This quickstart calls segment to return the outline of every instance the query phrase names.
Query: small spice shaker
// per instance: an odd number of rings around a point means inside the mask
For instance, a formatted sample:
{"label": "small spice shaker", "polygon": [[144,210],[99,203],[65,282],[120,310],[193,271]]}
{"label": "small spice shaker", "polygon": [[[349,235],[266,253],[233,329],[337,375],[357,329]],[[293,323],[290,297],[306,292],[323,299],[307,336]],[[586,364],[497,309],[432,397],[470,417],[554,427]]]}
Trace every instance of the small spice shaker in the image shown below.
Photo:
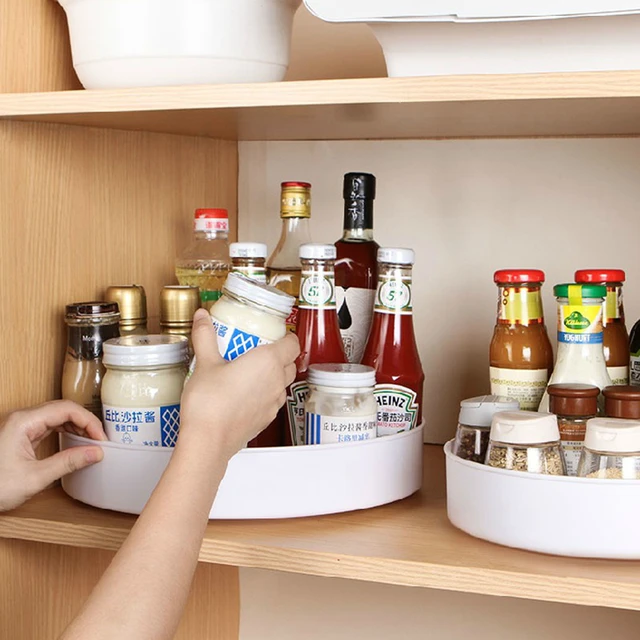
{"label": "small spice shaker", "polygon": [[120,314],[120,335],[145,335],[148,333],[147,328],[147,311],[146,294],[144,288],[140,285],[120,285],[108,287],[105,294],[105,300],[112,302],[117,302]]}
{"label": "small spice shaker", "polygon": [[596,418],[588,421],[583,451],[578,470],[578,477],[606,479],[640,479],[640,421],[604,418]]}
{"label": "small spice shaker", "polygon": [[472,398],[461,401],[456,437],[453,446],[453,454],[464,459],[484,464],[487,449],[489,442],[492,419],[495,413],[507,411],[516,411],[520,409],[518,400],[496,395],[486,395]]}
{"label": "small spice shaker", "polygon": [[612,386],[606,387],[603,391],[605,402],[605,416],[613,418],[630,419],[640,419],[640,386],[625,385],[623,386]]}
{"label": "small spice shaker", "polygon": [[560,436],[556,416],[549,413],[539,413],[526,411],[496,413],[493,417],[486,460],[486,464],[497,468],[553,475],[565,475],[565,465],[560,446]]}
{"label": "small spice shaker", "polygon": [[591,385],[565,383],[550,385],[547,389],[549,399],[550,411],[557,416],[561,442],[561,446],[565,461],[567,475],[576,476],[588,420],[597,416],[599,388]]}

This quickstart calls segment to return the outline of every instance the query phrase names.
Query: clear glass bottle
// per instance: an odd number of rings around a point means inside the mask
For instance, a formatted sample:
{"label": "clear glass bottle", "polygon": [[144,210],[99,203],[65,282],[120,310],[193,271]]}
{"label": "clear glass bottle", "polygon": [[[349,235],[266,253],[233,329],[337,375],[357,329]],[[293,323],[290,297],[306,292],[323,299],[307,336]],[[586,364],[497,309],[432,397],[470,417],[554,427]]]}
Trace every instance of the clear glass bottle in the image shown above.
{"label": "clear glass bottle", "polygon": [[147,326],[147,309],[146,294],[143,286],[135,285],[120,285],[108,287],[105,294],[105,300],[112,302],[117,302],[120,314],[120,335],[145,335],[148,333]]}
{"label": "clear glass bottle", "polygon": [[[555,367],[548,384],[571,383],[579,383],[595,386],[602,390],[612,384],[607,370],[603,347],[603,303],[607,292],[605,287],[601,285],[568,283],[554,286],[554,292],[558,305],[558,347]],[[546,390],[538,410],[545,411],[549,406],[549,397]],[[599,399],[599,410],[604,406]]]}
{"label": "clear glass bottle", "polygon": [[596,418],[588,421],[583,451],[578,470],[578,477],[605,479],[640,479],[640,421],[603,418]]}
{"label": "clear glass bottle", "polygon": [[587,421],[592,418],[596,417],[598,410],[598,397],[600,393],[599,388],[591,385],[566,383],[550,385],[547,390],[549,395],[550,412],[557,416],[563,454],[568,475],[573,476],[577,474],[579,462],[583,448]]}
{"label": "clear glass bottle", "polygon": [[269,284],[296,298],[296,302],[290,316],[287,320],[287,327],[289,331],[295,332],[296,328],[297,306],[297,298],[299,294],[302,268],[299,256],[300,245],[311,243],[310,227],[311,205],[311,184],[304,182],[283,182],[281,186],[281,209],[282,229],[279,241],[274,251],[267,262],[267,276]]}
{"label": "clear glass bottle", "polygon": [[490,429],[494,415],[499,412],[519,410],[519,404],[517,400],[501,396],[486,395],[463,400],[460,404],[460,409],[455,440],[453,446],[453,454],[464,459],[484,464],[490,437]]}
{"label": "clear glass bottle", "polygon": [[176,261],[175,274],[180,285],[189,286],[198,286],[200,293],[202,306],[208,310],[221,297],[222,287],[230,269],[228,236],[229,228],[228,211],[224,209],[197,209],[194,218],[194,235],[191,243],[179,257]]}
{"label": "clear glass bottle", "polygon": [[185,336],[188,340],[189,359],[193,357],[193,348],[191,338],[194,314],[200,307],[199,289],[196,287],[171,285],[163,287],[160,297],[160,326],[162,334]]}
{"label": "clear glass bottle", "polygon": [[230,244],[231,271],[237,273],[241,273],[247,277],[262,283],[266,284],[267,280],[266,269],[267,245],[262,243],[244,242],[238,242]]}
{"label": "clear glass bottle", "polygon": [[560,436],[556,416],[549,413],[540,413],[524,411],[496,413],[493,418],[486,458],[486,464],[495,468],[551,475],[565,475],[565,464],[560,445]]}

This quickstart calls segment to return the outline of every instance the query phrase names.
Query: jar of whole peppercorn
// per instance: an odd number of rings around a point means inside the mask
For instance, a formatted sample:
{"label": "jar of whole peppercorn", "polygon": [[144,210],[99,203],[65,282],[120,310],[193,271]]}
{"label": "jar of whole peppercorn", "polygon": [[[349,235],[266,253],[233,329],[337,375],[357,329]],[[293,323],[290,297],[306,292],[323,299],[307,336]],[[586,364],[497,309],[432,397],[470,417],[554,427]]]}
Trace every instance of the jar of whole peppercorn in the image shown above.
{"label": "jar of whole peppercorn", "polygon": [[453,446],[453,454],[461,458],[484,464],[487,448],[489,443],[490,431],[493,415],[498,412],[505,411],[516,411],[520,408],[518,400],[496,395],[486,395],[472,398],[461,401],[456,437]]}

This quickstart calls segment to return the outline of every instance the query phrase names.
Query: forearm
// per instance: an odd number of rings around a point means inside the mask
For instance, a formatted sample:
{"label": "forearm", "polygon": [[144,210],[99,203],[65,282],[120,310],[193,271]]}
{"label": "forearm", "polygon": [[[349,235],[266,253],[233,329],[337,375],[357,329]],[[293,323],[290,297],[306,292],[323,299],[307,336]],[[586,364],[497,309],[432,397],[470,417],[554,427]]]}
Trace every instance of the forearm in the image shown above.
{"label": "forearm", "polygon": [[217,489],[226,469],[226,458],[222,453],[211,461],[197,449],[197,443],[185,443],[184,448],[179,444],[167,469],[134,528],[87,602],[81,613],[62,636],[63,640],[87,639],[156,640],[171,639],[174,635],[187,599],[208,517]]}

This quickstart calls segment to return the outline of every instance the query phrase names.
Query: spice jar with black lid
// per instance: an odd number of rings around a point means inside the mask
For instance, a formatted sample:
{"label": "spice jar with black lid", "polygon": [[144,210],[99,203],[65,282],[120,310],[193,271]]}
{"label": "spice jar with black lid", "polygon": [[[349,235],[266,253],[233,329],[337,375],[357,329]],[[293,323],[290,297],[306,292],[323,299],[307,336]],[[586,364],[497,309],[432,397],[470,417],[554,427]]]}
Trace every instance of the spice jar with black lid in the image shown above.
{"label": "spice jar with black lid", "polygon": [[551,414],[555,414],[557,418],[562,450],[568,475],[575,476],[577,472],[588,420],[597,416],[599,388],[591,385],[574,383],[552,384],[547,389]]}
{"label": "spice jar with black lid", "polygon": [[517,411],[496,413],[493,417],[486,459],[486,464],[495,468],[551,475],[565,475],[565,465],[560,446],[560,436],[556,416],[550,413]]}
{"label": "spice jar with black lid", "polygon": [[625,419],[636,419],[640,420],[640,386],[624,385],[626,386],[611,386],[607,387],[603,390],[605,411],[605,417]]}
{"label": "spice jar with black lid", "polygon": [[490,428],[494,414],[505,411],[519,411],[519,402],[514,399],[496,395],[486,395],[472,398],[461,401],[458,423],[453,449],[454,455],[464,459],[484,464],[490,435]]}

